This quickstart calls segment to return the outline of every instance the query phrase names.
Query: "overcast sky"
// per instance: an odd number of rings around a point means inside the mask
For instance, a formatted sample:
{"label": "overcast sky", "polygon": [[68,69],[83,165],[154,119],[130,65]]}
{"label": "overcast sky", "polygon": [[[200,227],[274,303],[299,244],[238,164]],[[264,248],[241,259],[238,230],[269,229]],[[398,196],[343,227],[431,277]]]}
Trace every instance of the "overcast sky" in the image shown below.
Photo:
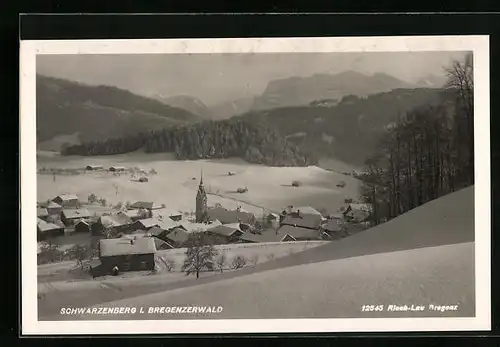
{"label": "overcast sky", "polygon": [[112,85],[145,95],[160,94],[166,96],[185,94],[197,97],[206,104],[210,105],[246,96],[254,96],[262,93],[270,80],[298,76],[309,76],[316,73],[336,73],[346,70],[352,70],[369,74],[383,72],[408,82],[415,82],[428,74],[443,75],[443,68],[453,59],[461,59],[465,54],[461,52],[417,52],[387,53],[278,53],[236,54],[185,54],[83,55],[41,55],[37,57],[37,72],[45,75],[64,78],[89,84],[102,85]]}

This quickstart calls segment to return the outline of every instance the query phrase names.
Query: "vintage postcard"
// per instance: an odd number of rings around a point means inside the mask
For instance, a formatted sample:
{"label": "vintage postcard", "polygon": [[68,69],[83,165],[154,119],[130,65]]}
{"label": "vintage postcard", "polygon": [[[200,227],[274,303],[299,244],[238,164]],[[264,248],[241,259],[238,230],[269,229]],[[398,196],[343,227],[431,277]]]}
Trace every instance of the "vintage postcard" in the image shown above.
{"label": "vintage postcard", "polygon": [[20,41],[22,260],[22,334],[261,333],[490,330],[490,269],[489,36],[414,36],[410,37],[374,37]]}

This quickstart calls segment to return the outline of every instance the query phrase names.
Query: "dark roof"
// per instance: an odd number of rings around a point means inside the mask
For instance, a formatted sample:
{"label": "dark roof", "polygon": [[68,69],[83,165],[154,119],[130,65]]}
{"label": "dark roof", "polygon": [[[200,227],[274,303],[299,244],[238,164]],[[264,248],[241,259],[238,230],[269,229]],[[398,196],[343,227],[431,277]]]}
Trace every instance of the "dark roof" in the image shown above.
{"label": "dark roof", "polygon": [[167,234],[166,238],[171,241],[178,244],[182,244],[186,242],[189,238],[189,233],[188,233],[184,230],[180,228],[176,228],[172,230]]}
{"label": "dark roof", "polygon": [[158,250],[166,248],[172,248],[172,246],[167,242],[156,237],[153,237],[156,249]]}
{"label": "dark roof", "polygon": [[109,256],[125,255],[142,254],[150,254],[156,252],[155,244],[153,238],[149,237],[140,237],[131,242],[131,240],[127,238],[107,239],[100,239],[100,254],[102,257]]}
{"label": "dark roof", "polygon": [[243,234],[239,227],[233,226],[224,225],[220,225],[209,229],[208,232],[219,235],[224,236],[230,236],[234,234],[235,233]]}
{"label": "dark roof", "polygon": [[313,240],[320,239],[319,236],[319,231],[299,227],[295,227],[287,225],[281,227],[278,231],[281,237],[282,238],[286,236],[287,234],[291,236],[295,239],[309,239]]}
{"label": "dark roof", "polygon": [[214,208],[208,208],[208,216],[213,220],[219,220],[223,224],[227,224],[240,222],[247,223],[253,223],[256,217],[252,213],[241,211],[233,210],[229,210],[219,207]]}
{"label": "dark roof", "polygon": [[281,223],[283,225],[287,225],[307,228],[312,229],[318,229],[322,222],[322,218],[321,215],[308,214],[304,214],[303,215],[301,211],[300,214],[293,213],[286,215]]}
{"label": "dark roof", "polygon": [[153,226],[149,231],[150,234],[154,236],[158,236],[167,231],[157,226]]}
{"label": "dark roof", "polygon": [[91,213],[86,209],[64,209],[62,212],[62,213],[66,219],[86,218],[91,217]]}

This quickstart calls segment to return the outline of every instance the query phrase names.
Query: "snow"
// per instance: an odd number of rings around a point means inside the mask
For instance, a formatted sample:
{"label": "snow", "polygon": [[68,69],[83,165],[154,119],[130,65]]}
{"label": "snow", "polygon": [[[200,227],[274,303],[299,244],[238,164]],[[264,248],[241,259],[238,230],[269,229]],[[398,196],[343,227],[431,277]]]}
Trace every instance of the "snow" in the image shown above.
{"label": "snow", "polygon": [[[132,306],[138,307],[199,305],[220,306],[224,308],[223,312],[212,316],[218,318],[259,318],[263,319],[280,318],[324,318],[450,316],[469,317],[474,315],[474,243],[469,243],[458,244],[365,256],[298,266],[255,274],[206,284],[107,303],[97,307]],[[361,312],[361,305],[397,305],[431,305],[458,305],[458,310],[443,313],[438,311],[406,312]],[[121,317],[119,318],[145,319],[208,318],[194,314],[150,314],[143,316]],[[111,315],[105,319],[114,319]]]}
{"label": "snow", "polygon": [[[114,165],[124,166],[129,168],[137,166],[143,167],[148,171],[153,168],[159,173],[148,176],[149,182],[140,184],[131,180],[130,174],[123,173],[118,176],[104,172],[89,172],[77,175],[57,176],[54,182],[52,175],[38,174],[37,179],[37,200],[46,200],[65,192],[71,192],[79,196],[84,200],[92,192],[112,204],[130,202],[139,200],[154,201],[159,204],[165,204],[165,208],[189,212],[194,211],[194,202],[199,181],[200,170],[203,169],[205,187],[209,193],[208,200],[209,206],[220,202],[225,208],[234,209],[238,206],[261,217],[264,210],[276,212],[289,205],[309,205],[318,209],[324,208],[331,212],[336,211],[344,202],[345,198],[357,198],[359,181],[315,166],[305,167],[272,167],[250,164],[238,159],[185,161],[171,160],[169,154],[147,154],[139,152],[125,155],[105,156],[96,156],[91,158],[92,164],[108,167]],[[41,155],[38,160],[38,167],[55,168],[83,168],[89,164],[89,158],[76,156],[64,157]],[[235,193],[238,187],[246,187],[250,190],[244,194]],[[347,187],[340,189],[335,186],[341,180],[346,181]],[[298,188],[289,186],[295,179],[303,184]],[[229,176],[226,172],[236,172],[235,176]]]}

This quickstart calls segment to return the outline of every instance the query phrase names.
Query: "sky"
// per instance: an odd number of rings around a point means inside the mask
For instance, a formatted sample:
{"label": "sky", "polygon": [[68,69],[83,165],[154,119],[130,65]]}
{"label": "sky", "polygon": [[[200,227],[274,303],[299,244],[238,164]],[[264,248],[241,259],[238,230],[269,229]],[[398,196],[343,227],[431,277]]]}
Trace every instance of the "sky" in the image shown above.
{"label": "sky", "polygon": [[177,95],[189,95],[198,98],[208,106],[245,97],[251,97],[262,94],[269,81],[297,76],[305,77],[320,73],[334,74],[347,70],[352,70],[368,74],[380,72],[389,74],[404,81],[413,82],[428,75],[443,75],[443,69],[454,59],[462,59],[465,52],[371,52],[369,53],[283,53],[207,54],[113,54],[41,55],[37,56],[37,73],[71,80],[93,85],[110,85],[129,90],[142,95],[162,95],[166,97]]}

